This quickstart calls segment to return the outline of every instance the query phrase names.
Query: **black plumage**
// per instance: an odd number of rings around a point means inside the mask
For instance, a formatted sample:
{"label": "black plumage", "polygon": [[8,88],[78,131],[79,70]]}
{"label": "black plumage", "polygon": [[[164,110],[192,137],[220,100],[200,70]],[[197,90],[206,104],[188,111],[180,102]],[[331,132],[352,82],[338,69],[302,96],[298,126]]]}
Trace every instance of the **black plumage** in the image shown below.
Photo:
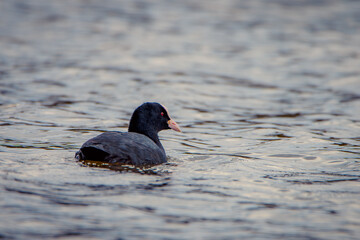
{"label": "black plumage", "polygon": [[179,132],[180,130],[176,122],[171,119],[167,110],[164,106],[158,103],[148,103],[143,104],[136,109],[133,114],[130,121],[128,132],[124,132],[112,131],[103,133],[85,142],[75,156],[79,160],[91,160],[112,163],[129,164],[137,166],[152,165],[160,164],[166,162],[166,156],[165,151],[158,137],[158,132],[165,129],[172,129]]}

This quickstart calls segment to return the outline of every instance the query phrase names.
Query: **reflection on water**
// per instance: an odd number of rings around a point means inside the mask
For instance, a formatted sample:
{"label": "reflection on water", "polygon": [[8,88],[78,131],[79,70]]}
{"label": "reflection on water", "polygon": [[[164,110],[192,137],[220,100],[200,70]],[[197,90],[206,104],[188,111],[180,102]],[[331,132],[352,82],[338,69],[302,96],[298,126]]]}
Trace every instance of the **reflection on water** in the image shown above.
{"label": "reflection on water", "polygon": [[[79,162],[83,165],[81,166],[89,167],[93,167],[109,169],[120,172],[130,172],[142,174],[156,175],[160,175],[165,173],[167,172],[156,171],[153,166],[144,166],[138,167],[130,165],[126,165],[119,163],[105,163],[100,161],[84,160],[80,160]],[[171,163],[167,163],[165,164],[171,165]]]}
{"label": "reflection on water", "polygon": [[[87,1],[3,0],[0,4],[0,155],[1,199],[0,238],[95,238],[124,239],[135,238],[174,239],[204,238],[215,239],[356,239],[360,235],[359,172],[360,131],[359,80],[360,4],[356,1],[263,1],[157,1]],[[167,153],[169,163],[149,168],[139,168],[91,162],[78,162],[72,157],[84,141],[107,130],[126,130],[132,111],[144,101],[157,101],[165,104],[184,132],[162,131],[160,136]]]}

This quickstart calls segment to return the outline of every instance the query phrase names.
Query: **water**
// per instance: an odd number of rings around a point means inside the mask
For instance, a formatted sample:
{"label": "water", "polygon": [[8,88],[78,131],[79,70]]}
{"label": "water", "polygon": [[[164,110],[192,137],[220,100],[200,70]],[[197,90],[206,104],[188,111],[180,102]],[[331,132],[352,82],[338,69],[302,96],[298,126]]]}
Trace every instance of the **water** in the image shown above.
{"label": "water", "polygon": [[[91,1],[1,0],[0,5],[0,179],[0,239],[31,239],[49,238],[72,239],[360,239],[360,172],[359,168],[360,126],[360,47],[360,3],[356,1],[317,0],[233,1]],[[144,101],[158,101],[167,107],[184,132],[164,131],[160,135],[170,163],[147,169],[122,169],[76,162],[72,157],[84,141],[106,130],[126,130],[132,111]]]}

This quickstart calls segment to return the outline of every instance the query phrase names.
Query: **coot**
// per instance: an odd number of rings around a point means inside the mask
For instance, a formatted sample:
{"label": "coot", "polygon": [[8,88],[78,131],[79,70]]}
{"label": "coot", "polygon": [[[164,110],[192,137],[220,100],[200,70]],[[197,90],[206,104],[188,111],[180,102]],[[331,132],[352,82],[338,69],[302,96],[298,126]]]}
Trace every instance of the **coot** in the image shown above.
{"label": "coot", "polygon": [[166,156],[165,151],[158,137],[158,132],[165,129],[172,129],[179,132],[181,131],[179,127],[175,121],[171,119],[167,110],[163,105],[153,102],[147,102],[138,107],[134,112],[131,118],[128,130],[128,132],[124,132],[112,131],[103,133],[85,142],[75,156],[76,159],[81,160],[90,160],[101,161],[111,163],[131,164],[136,166],[153,165],[160,164],[166,162]]}

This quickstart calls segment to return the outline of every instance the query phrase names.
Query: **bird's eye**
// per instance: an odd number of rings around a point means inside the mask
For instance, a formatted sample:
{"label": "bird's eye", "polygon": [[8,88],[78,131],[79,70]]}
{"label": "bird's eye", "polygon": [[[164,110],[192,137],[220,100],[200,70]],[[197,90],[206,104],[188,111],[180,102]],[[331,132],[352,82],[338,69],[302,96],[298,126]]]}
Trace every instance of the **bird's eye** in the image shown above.
{"label": "bird's eye", "polygon": [[161,116],[164,116],[164,112],[161,112]]}

